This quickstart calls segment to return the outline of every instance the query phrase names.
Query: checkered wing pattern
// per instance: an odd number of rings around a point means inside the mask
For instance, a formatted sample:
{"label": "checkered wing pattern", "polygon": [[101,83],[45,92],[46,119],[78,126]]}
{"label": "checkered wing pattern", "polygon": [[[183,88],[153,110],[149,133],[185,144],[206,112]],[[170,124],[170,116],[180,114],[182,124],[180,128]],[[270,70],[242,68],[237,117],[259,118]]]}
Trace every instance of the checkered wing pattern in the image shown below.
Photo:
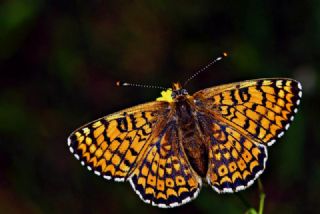
{"label": "checkered wing pattern", "polygon": [[209,165],[207,175],[207,181],[213,188],[215,190],[220,193],[229,192],[234,192],[242,190],[250,186],[254,181],[264,170],[267,159],[267,150],[265,145],[259,144],[253,141],[253,139],[247,137],[232,127],[218,122],[213,122],[211,128],[211,132],[212,132],[209,149]]}
{"label": "checkered wing pattern", "polygon": [[283,136],[285,130],[289,128],[291,122],[297,112],[297,107],[300,103],[300,99],[302,95],[302,88],[300,83],[291,79],[259,79],[252,80],[218,86],[202,90],[194,94],[194,98],[202,101],[205,107],[211,111],[214,117],[239,131],[241,133],[255,141],[264,145],[271,145],[279,138]]}
{"label": "checkered wing pattern", "polygon": [[135,170],[132,177],[130,178],[130,182],[133,188],[142,200],[155,206],[164,207],[174,207],[188,202],[197,196],[201,187],[201,179],[192,169],[183,151],[175,122],[168,122],[167,124],[158,137],[154,139],[151,146],[147,149],[143,159],[140,164]]}
{"label": "checkered wing pattern", "polygon": [[130,171],[137,165],[137,161],[144,152],[149,141],[156,132],[155,130],[158,123],[165,113],[167,103],[163,102],[152,102],[145,104],[139,105],[107,116],[90,123],[78,129],[71,134],[68,139],[68,145],[70,150],[83,166],[87,167],[88,170],[92,171],[97,175],[101,176],[108,180],[112,179],[116,181],[125,181],[130,174]]}
{"label": "checkered wing pattern", "polygon": [[[265,168],[267,157],[267,148],[280,138],[289,127],[294,118],[302,95],[302,88],[300,83],[291,79],[258,79],[223,85],[202,90],[192,96],[185,94],[174,94],[170,89],[162,93],[162,97],[156,101],[132,107],[96,120],[74,131],[68,138],[68,145],[70,150],[83,166],[100,176],[117,181],[129,181],[132,187],[142,200],[155,206],[162,207],[174,207],[184,204],[197,197],[201,187],[203,177],[218,193],[235,192],[249,187]],[[181,89],[177,83],[173,89],[179,92]]]}

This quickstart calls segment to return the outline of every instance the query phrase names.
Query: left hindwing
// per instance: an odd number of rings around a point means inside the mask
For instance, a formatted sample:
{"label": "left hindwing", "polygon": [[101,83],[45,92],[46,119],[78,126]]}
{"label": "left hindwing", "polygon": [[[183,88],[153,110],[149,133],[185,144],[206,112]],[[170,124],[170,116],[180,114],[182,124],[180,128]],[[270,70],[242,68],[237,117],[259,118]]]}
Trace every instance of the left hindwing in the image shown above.
{"label": "left hindwing", "polygon": [[176,207],[188,202],[197,197],[201,187],[201,178],[193,171],[181,146],[182,144],[177,125],[175,121],[170,121],[170,115],[167,122],[157,137],[153,138],[145,153],[143,158],[133,173],[129,180],[133,188],[143,201],[159,207]]}
{"label": "left hindwing", "polygon": [[193,95],[195,100],[199,100],[206,109],[213,114],[216,119],[234,128],[244,135],[253,139],[259,143],[266,145],[271,145],[279,138],[283,136],[285,130],[289,128],[290,124],[294,117],[302,95],[302,88],[300,83],[291,79],[257,79],[223,85],[202,90],[197,92]]}

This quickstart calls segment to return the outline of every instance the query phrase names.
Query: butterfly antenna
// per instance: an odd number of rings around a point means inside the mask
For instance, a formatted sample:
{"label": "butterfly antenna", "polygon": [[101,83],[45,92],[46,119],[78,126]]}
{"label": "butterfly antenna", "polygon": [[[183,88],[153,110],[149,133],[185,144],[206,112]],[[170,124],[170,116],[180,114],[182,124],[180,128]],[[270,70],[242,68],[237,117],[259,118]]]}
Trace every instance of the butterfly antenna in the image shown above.
{"label": "butterfly antenna", "polygon": [[211,66],[217,62],[228,56],[229,55],[225,52],[223,53],[222,54],[222,55],[216,58],[204,67],[199,70],[186,80],[183,85],[185,86],[189,81],[193,79],[202,72],[206,70]]}
{"label": "butterfly antenna", "polygon": [[167,88],[161,86],[149,85],[140,84],[130,83],[118,81],[116,83],[117,86],[133,87],[138,87],[149,88],[158,89],[162,89],[166,90]]}

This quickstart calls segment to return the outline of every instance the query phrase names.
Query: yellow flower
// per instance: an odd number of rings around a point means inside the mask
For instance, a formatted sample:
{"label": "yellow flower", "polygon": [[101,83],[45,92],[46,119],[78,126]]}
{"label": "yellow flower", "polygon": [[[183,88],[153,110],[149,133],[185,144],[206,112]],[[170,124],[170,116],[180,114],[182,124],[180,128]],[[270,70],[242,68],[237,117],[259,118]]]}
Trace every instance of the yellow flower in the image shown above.
{"label": "yellow flower", "polygon": [[173,102],[172,93],[172,89],[170,88],[165,91],[162,91],[161,93],[161,97],[159,97],[155,100],[160,101]]}

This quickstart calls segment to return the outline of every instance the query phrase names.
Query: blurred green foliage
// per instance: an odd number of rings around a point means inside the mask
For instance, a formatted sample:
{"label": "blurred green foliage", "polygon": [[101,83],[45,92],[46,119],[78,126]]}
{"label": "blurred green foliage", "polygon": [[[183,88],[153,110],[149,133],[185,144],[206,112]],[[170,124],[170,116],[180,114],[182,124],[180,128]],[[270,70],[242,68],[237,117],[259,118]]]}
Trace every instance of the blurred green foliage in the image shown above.
{"label": "blurred green foliage", "polygon": [[[156,99],[160,91],[140,88],[115,88],[115,80],[170,86],[173,81],[184,80],[212,59],[224,51],[229,52],[230,57],[201,74],[187,86],[190,93],[206,87],[241,80],[266,77],[292,77],[302,82],[304,93],[301,108],[294,122],[283,138],[269,150],[269,159],[266,171],[261,177],[266,192],[265,213],[320,213],[318,203],[320,196],[320,163],[319,159],[320,125],[319,67],[320,49],[320,2],[315,0],[307,1],[202,1],[112,1],[94,0],[90,1],[74,0],[69,1],[5,0],[0,3],[0,146],[0,213],[123,213],[127,212],[152,213],[172,212],[177,213],[244,213],[247,209],[236,194],[218,195],[209,187],[204,187],[196,200],[176,209],[162,210],[143,203],[132,190],[128,183],[123,184],[108,182],[86,171],[69,153],[66,140],[71,131],[89,121],[129,106]],[[240,193],[254,208],[258,208],[259,200],[258,186],[254,184],[251,188]]]}

